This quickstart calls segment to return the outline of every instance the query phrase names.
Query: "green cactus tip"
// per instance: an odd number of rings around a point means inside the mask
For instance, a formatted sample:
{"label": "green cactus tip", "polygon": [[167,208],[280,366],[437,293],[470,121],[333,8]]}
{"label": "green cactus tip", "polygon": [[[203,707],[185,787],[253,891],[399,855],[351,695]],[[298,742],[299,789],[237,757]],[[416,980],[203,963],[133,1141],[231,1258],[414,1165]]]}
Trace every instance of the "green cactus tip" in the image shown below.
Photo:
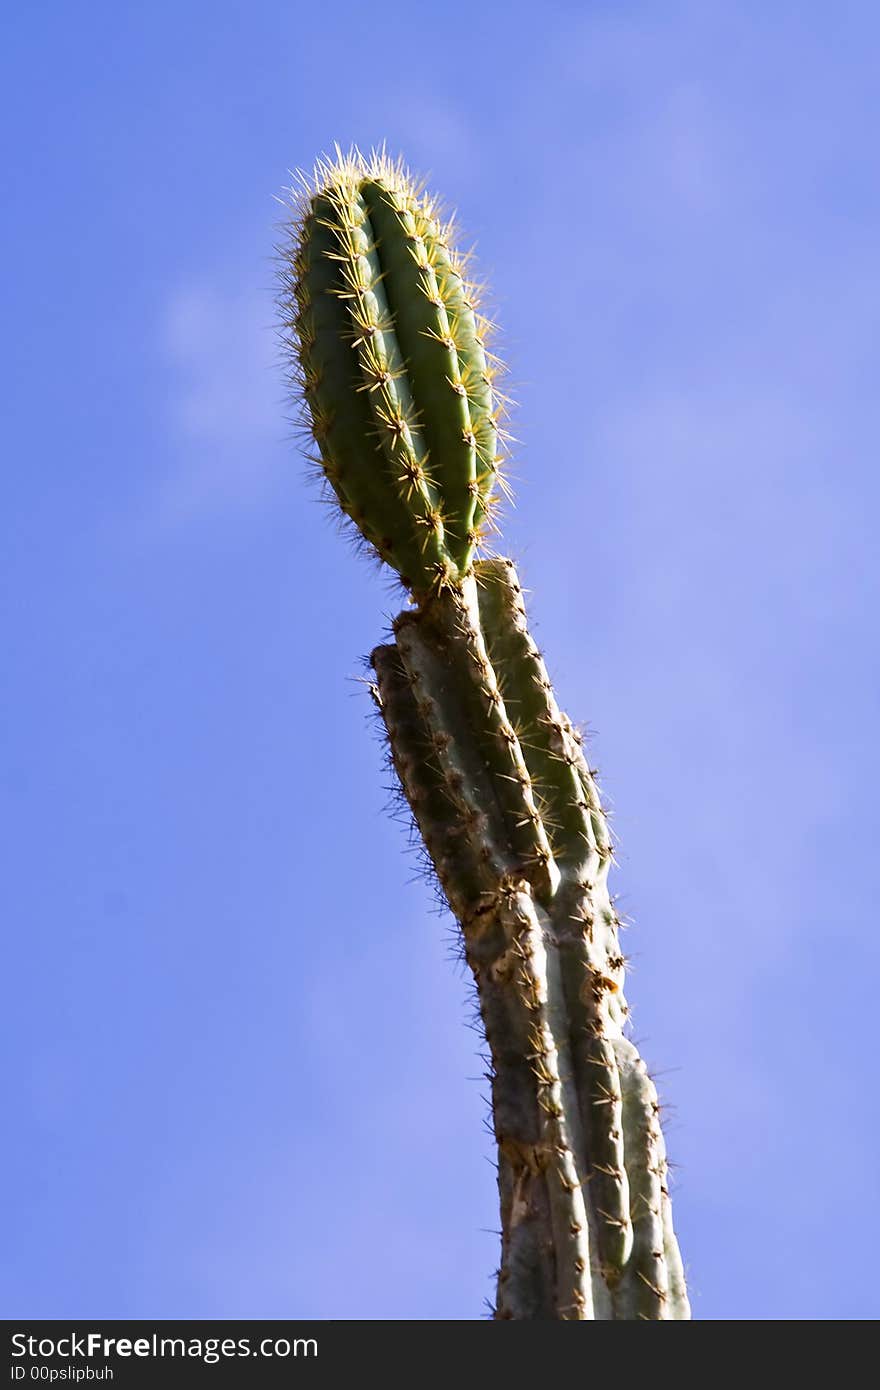
{"label": "green cactus tip", "polygon": [[468,276],[468,257],[456,249],[456,228],[405,165],[379,150],[366,156],[336,148],[335,158],[320,160],[311,176],[299,175],[280,253],[282,338],[305,425],[319,452],[314,459],[330,492],[372,551],[393,568],[418,601],[462,580],[470,571],[476,551],[491,525],[499,494],[507,489],[501,473],[504,436],[499,424],[505,401],[496,388],[501,364],[486,348],[491,325],[479,310],[480,291]]}

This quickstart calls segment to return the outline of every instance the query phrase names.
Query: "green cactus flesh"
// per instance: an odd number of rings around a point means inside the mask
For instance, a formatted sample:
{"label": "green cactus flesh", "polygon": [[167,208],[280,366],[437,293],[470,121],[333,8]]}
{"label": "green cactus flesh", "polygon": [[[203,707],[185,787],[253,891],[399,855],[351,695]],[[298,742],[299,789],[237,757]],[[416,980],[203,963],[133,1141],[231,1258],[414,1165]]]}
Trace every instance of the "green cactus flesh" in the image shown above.
{"label": "green cactus flesh", "polygon": [[352,155],[321,167],[300,201],[283,278],[284,325],[296,342],[298,375],[326,478],[347,516],[411,589],[416,604],[394,622],[394,642],[375,648],[373,693],[387,732],[392,763],[435,873],[461,928],[490,1053],[502,1234],[495,1316],[516,1319],[682,1320],[690,1317],[683,1268],[673,1229],[657,1094],[634,1045],[623,1035],[628,1016],[618,918],[607,885],[613,846],[595,781],[573,724],[558,707],[542,657],[529,632],[522,591],[510,560],[474,557],[498,480],[498,445],[491,376],[472,293],[437,212],[399,164]]}
{"label": "green cactus flesh", "polygon": [[385,159],[342,159],[321,169],[317,187],[301,200],[295,232],[295,250],[283,271],[285,326],[296,343],[298,373],[323,471],[342,508],[377,554],[394,568],[417,597],[466,574],[492,508],[500,458],[497,406],[492,387],[493,368],[485,346],[486,323],[478,314],[476,289],[466,279],[465,260],[454,250],[452,230],[401,167]]}

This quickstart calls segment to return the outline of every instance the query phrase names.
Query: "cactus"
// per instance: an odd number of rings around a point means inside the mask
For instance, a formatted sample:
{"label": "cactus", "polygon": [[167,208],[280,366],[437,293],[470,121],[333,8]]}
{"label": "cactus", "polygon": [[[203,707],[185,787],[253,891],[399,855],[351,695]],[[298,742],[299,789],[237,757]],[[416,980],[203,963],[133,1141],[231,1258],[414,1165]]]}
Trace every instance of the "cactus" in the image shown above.
{"label": "cactus", "polygon": [[624,1035],[628,1015],[618,918],[607,885],[613,847],[596,783],[577,731],[557,704],[542,657],[529,631],[521,587],[512,561],[481,553],[503,484],[498,364],[485,347],[487,328],[451,226],[401,163],[337,152],[298,193],[281,259],[283,333],[325,484],[368,548],[396,571],[411,603],[393,624],[394,641],[372,651],[372,692],[387,731],[391,762],[446,899],[460,925],[490,1054],[502,1232],[495,1315],[498,1319],[686,1319],[691,1315],[672,1221],[657,1092],[635,1047]]}

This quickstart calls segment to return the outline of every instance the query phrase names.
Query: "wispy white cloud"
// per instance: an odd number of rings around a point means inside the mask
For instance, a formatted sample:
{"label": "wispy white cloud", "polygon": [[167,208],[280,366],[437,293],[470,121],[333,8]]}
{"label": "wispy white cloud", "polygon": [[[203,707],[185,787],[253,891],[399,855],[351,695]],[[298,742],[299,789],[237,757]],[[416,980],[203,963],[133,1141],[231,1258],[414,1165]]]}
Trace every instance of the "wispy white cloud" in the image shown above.
{"label": "wispy white cloud", "polygon": [[173,465],[161,482],[157,501],[160,519],[170,525],[235,507],[261,505],[271,497],[290,459],[282,446],[286,432],[282,385],[270,294],[200,282],[175,289],[162,309],[158,332],[169,376],[166,422]]}

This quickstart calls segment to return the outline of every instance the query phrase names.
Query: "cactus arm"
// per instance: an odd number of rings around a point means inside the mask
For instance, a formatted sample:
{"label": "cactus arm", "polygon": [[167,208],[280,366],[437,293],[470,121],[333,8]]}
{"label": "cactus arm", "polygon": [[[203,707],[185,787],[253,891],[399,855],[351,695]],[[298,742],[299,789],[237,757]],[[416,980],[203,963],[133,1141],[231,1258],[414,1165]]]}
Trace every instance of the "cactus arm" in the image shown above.
{"label": "cactus arm", "polygon": [[503,912],[506,894],[502,890],[489,899],[484,910],[462,921],[466,958],[475,978],[484,1030],[491,1057],[492,1117],[498,1156],[498,1181],[501,1223],[501,1264],[497,1275],[496,1319],[531,1320],[556,1319],[558,1304],[554,1226],[543,1161],[545,1121],[534,1066],[533,1018],[521,980],[521,954],[511,950],[510,914]]}
{"label": "cactus arm", "polygon": [[481,620],[492,641],[492,656],[508,707],[515,712],[524,750],[549,823],[553,828],[554,850],[565,881],[551,908],[563,994],[570,1019],[572,1061],[578,1076],[584,1131],[590,1137],[589,1156],[599,1252],[604,1274],[612,1280],[624,1268],[632,1246],[628,1183],[623,1160],[620,1087],[615,1056],[606,1034],[609,1024],[602,1001],[617,972],[612,968],[606,938],[597,922],[596,897],[602,895],[609,852],[608,832],[592,781],[587,799],[580,765],[583,761],[567,720],[558,707],[546,669],[528,629],[521,587],[511,561],[500,559],[479,562],[476,567]]}
{"label": "cactus arm", "polygon": [[665,1176],[665,1160],[658,1118],[659,1108],[656,1091],[634,1046],[624,1038],[615,1042],[621,1080],[624,1149],[630,1188],[633,1235],[633,1252],[623,1277],[619,1294],[622,1318],[631,1319],[667,1320],[673,1310],[669,1306],[669,1269],[666,1256],[667,1236],[663,1220],[663,1180]]}
{"label": "cactus arm", "polygon": [[508,955],[512,957],[513,988],[520,990],[530,1017],[529,1051],[540,1116],[541,1143],[535,1155],[548,1189],[555,1262],[556,1316],[561,1319],[593,1319],[589,1221],[577,1156],[584,1151],[570,1059],[564,1001],[556,962],[547,947],[548,938],[541,911],[524,887],[506,895],[504,910],[510,925]]}
{"label": "cactus arm", "polygon": [[425,605],[419,619],[428,640],[436,644],[461,682],[462,707],[470,708],[483,761],[489,773],[505,818],[510,842],[518,856],[522,873],[534,884],[539,896],[552,897],[559,879],[548,837],[534,794],[532,779],[517,732],[510,720],[480,625],[476,584],[472,576]]}
{"label": "cactus arm", "polygon": [[389,733],[389,745],[393,765],[440,883],[459,920],[466,919],[487,896],[492,897],[501,865],[491,863],[478,847],[485,843],[485,827],[478,833],[468,826],[468,807],[450,793],[447,777],[460,775],[454,765],[437,766],[430,728],[420,710],[431,698],[423,687],[418,696],[396,645],[377,647],[370,658],[377,679],[372,693]]}
{"label": "cactus arm", "polygon": [[[534,1073],[531,1013],[515,972],[502,968],[509,945],[497,885],[511,865],[508,847],[486,854],[486,828],[475,834],[473,816],[486,816],[459,792],[472,784],[461,774],[460,739],[449,742],[453,752],[437,755],[430,726],[422,711],[433,713],[436,674],[429,659],[413,660],[413,680],[396,646],[376,647],[371,658],[376,677],[373,693],[387,729],[394,766],[445,894],[463,927],[466,956],[478,984],[481,1013],[492,1056],[492,1104],[498,1147],[498,1176],[502,1215],[502,1261],[498,1283],[498,1317],[528,1320],[556,1318],[556,1278],[554,1248],[546,1236],[551,1223],[551,1200],[539,1165],[544,1120]],[[449,778],[459,793],[450,792]]]}
{"label": "cactus arm", "polygon": [[[499,1286],[499,1308],[544,1307],[550,1286],[555,1317],[593,1317],[589,1223],[576,1156],[583,1150],[565,1010],[564,990],[555,953],[548,960],[546,919],[536,909],[525,881],[515,888],[516,861],[511,848],[498,839],[505,832],[490,783],[479,765],[479,739],[454,715],[462,702],[443,683],[444,666],[437,662],[416,621],[400,622],[399,648],[381,647],[373,653],[379,704],[388,729],[395,767],[444,889],[463,923],[466,953],[478,983],[487,1035],[493,1055],[493,1108],[509,1193],[506,1243]],[[549,1286],[544,1257],[538,1260],[532,1236],[537,1210],[547,1210],[552,1231],[553,1278]]]}
{"label": "cactus arm", "polygon": [[574,742],[563,723],[542,658],[528,631],[522,593],[512,562],[501,558],[477,562],[475,569],[481,627],[486,634],[491,660],[508,712],[521,731],[520,740],[528,761],[535,790],[545,809],[545,819],[552,836],[556,861],[563,874],[595,868],[598,855],[591,809],[584,799]]}
{"label": "cactus arm", "polygon": [[460,689],[450,680],[449,670],[442,653],[438,654],[425,639],[422,624],[400,620],[397,649],[416,698],[433,762],[440,772],[448,801],[457,811],[462,829],[493,876],[493,889],[500,876],[514,872],[515,864],[495,790],[467,728],[467,708],[462,702]]}
{"label": "cactus arm", "polygon": [[661,1179],[662,1199],[662,1215],[664,1238],[664,1245],[668,1274],[668,1320],[689,1320],[691,1316],[691,1308],[687,1292],[685,1270],[677,1239],[673,1228],[672,1207],[668,1184],[668,1166],[664,1142],[661,1130],[662,1160],[662,1175]]}

